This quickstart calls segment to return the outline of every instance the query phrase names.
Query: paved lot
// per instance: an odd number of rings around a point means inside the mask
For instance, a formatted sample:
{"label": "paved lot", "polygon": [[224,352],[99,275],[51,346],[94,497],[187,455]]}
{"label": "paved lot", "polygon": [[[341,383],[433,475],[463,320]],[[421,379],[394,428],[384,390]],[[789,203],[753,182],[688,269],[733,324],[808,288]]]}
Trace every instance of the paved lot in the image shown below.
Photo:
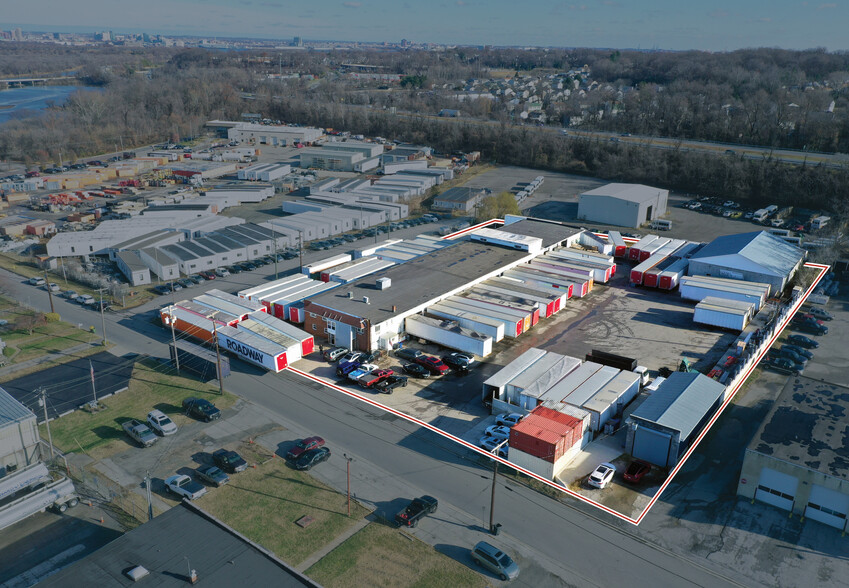
{"label": "paved lot", "polygon": [[38,404],[40,398],[36,391],[43,386],[46,390],[48,397],[48,416],[53,418],[92,400],[93,394],[90,369],[95,371],[94,384],[99,398],[125,389],[129,384],[135,359],[118,357],[108,352],[102,352],[94,355],[33,373],[3,384],[4,389],[34,412],[41,419],[44,410]]}

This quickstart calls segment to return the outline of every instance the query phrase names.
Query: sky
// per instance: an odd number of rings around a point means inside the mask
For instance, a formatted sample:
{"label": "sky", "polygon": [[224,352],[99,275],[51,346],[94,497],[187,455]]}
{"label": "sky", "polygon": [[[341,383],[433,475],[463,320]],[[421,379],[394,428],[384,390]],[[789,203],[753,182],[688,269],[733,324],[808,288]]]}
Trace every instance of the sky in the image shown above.
{"label": "sky", "polygon": [[833,2],[774,0],[713,0],[709,2],[686,0],[317,0],[299,1],[283,0],[0,0],[0,28],[61,32],[146,32],[154,34],[218,37],[245,37],[288,40],[297,35],[307,40],[398,42],[403,38],[415,42],[468,45],[586,47],[729,51],[745,47],[779,47],[793,49],[824,47],[832,51],[849,49],[849,0]]}

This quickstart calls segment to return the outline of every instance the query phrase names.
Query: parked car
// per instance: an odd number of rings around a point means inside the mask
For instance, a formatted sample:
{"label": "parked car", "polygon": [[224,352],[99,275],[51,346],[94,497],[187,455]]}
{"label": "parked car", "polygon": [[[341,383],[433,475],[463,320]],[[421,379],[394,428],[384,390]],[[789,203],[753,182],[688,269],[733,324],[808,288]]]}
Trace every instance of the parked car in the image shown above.
{"label": "parked car", "polygon": [[388,394],[392,394],[395,388],[402,387],[406,387],[407,383],[407,377],[399,375],[392,375],[387,378],[382,380],[373,387],[381,393]]}
{"label": "parked car", "polygon": [[153,288],[154,292],[160,295],[167,295],[171,293],[171,289],[166,285],[162,284],[158,285]]}
{"label": "parked car", "polygon": [[772,358],[768,358],[764,363],[765,366],[777,372],[790,375],[797,375],[801,374],[804,368],[800,365],[795,364],[790,358],[774,357]]}
{"label": "parked car", "polygon": [[224,449],[220,449],[212,453],[213,463],[227,473],[236,473],[244,471],[247,467],[247,463],[237,452]]}
{"label": "parked car", "polygon": [[362,363],[356,369],[352,371],[347,374],[348,379],[358,383],[360,377],[364,376],[380,368],[376,364]]}
{"label": "parked car", "polygon": [[209,422],[220,418],[221,414],[220,410],[212,403],[205,399],[190,397],[183,400],[182,406],[187,415],[197,418],[206,422]]}
{"label": "parked car", "polygon": [[286,454],[287,459],[295,459],[306,451],[307,451],[325,446],[325,440],[318,436],[313,436],[301,440],[293,447]]}
{"label": "parked car", "polygon": [[608,463],[601,463],[596,469],[588,478],[588,485],[601,489],[605,488],[608,483],[612,480],[616,470],[615,465]]}
{"label": "parked car", "polygon": [[82,305],[91,305],[95,303],[95,298],[90,295],[85,294],[78,297],[74,300]]}
{"label": "parked car", "polygon": [[504,413],[496,416],[496,424],[505,426],[512,427],[518,423],[522,419],[524,415],[520,413]]}
{"label": "parked car", "polygon": [[507,458],[509,446],[506,440],[497,438],[493,436],[485,436],[480,439],[479,444],[481,448],[491,453],[498,448],[498,457]]}
{"label": "parked car", "polygon": [[235,264],[231,266],[228,266],[225,268],[229,275],[230,274],[238,274],[242,272],[243,271],[241,267],[237,264]]}
{"label": "parked car", "polygon": [[215,273],[216,277],[226,277],[230,276],[230,271],[226,268],[217,268],[214,273]]}
{"label": "parked car", "polygon": [[306,451],[296,458],[293,465],[297,470],[309,470],[316,465],[330,459],[330,450],[326,447],[321,447]]}
{"label": "parked car", "polygon": [[431,374],[438,375],[443,375],[449,371],[449,367],[438,358],[433,356],[422,355],[415,359],[415,363],[421,365],[431,372]]}
{"label": "parked car", "polygon": [[207,490],[203,485],[193,480],[188,475],[175,475],[165,479],[165,487],[167,491],[176,495],[192,500],[196,499],[206,494]]}
{"label": "parked car", "polygon": [[147,414],[147,421],[151,428],[157,433],[163,436],[174,435],[178,430],[176,425],[169,417],[159,410],[153,410]]}
{"label": "parked car", "polygon": [[206,280],[215,280],[217,276],[216,275],[213,271],[203,271],[198,274]]}
{"label": "parked car", "polygon": [[395,515],[395,522],[400,526],[413,528],[417,527],[419,521],[428,515],[436,512],[438,508],[438,500],[431,496],[422,496],[422,497],[414,499],[402,510]]}
{"label": "parked car", "polygon": [[74,300],[78,298],[79,296],[75,291],[71,290],[67,290],[61,294],[63,297],[69,300]]}
{"label": "parked car", "polygon": [[358,378],[358,383],[365,388],[370,388],[374,386],[395,373],[390,369],[377,369],[363,375]]}
{"label": "parked car", "polygon": [[419,350],[414,349],[410,348],[401,348],[395,350],[394,353],[395,357],[409,361],[415,361],[418,357],[424,354]]}
{"label": "parked car", "polygon": [[402,364],[402,368],[405,372],[414,377],[426,379],[430,376],[430,371],[426,368],[416,363],[405,363],[407,364]]}
{"label": "parked car", "polygon": [[821,308],[817,307],[812,307],[807,313],[819,320],[829,321],[833,319],[833,315],[825,310]]}
{"label": "parked car", "polygon": [[351,373],[359,368],[361,364],[359,361],[346,361],[340,362],[337,366],[336,373],[338,377],[347,377]]}
{"label": "parked car", "polygon": [[504,440],[509,439],[510,435],[510,427],[502,425],[493,425],[486,428],[484,432],[485,436],[490,436],[500,440]]}
{"label": "parked car", "polygon": [[802,347],[790,344],[786,344],[781,346],[780,351],[788,350],[807,360],[813,359],[813,353],[810,351]]}
{"label": "parked car", "polygon": [[808,349],[815,349],[819,347],[819,343],[818,342],[803,335],[795,334],[789,336],[787,340],[789,344],[802,347]]}
{"label": "parked car", "polygon": [[790,349],[786,347],[782,347],[778,352],[778,357],[783,357],[789,359],[795,363],[804,367],[807,363],[807,359],[799,354]]}
{"label": "parked car", "polygon": [[184,288],[188,288],[192,287],[196,285],[195,282],[187,278],[183,278],[176,281],[177,285],[178,284]]}
{"label": "parked car", "polygon": [[205,283],[207,280],[201,276],[196,274],[194,275],[189,275],[186,279],[190,281],[195,285],[199,285]]}
{"label": "parked car", "polygon": [[514,579],[519,575],[519,567],[508,555],[496,547],[486,542],[480,541],[471,551],[471,558],[476,565],[483,567],[498,576],[501,580],[506,581]]}
{"label": "parked car", "polygon": [[347,353],[349,351],[345,348],[339,347],[324,350],[324,359],[331,362],[335,361]]}
{"label": "parked car", "polygon": [[157,437],[146,425],[135,419],[132,419],[122,424],[123,430],[135,441],[143,447],[149,447],[157,441]]}
{"label": "parked car", "polygon": [[828,334],[828,327],[815,323],[805,322],[795,326],[795,328],[803,332],[815,335],[824,335]]}
{"label": "parked car", "polygon": [[442,357],[442,360],[451,367],[455,369],[455,366],[467,369],[474,363],[474,358],[468,354],[457,352],[452,352]]}
{"label": "parked car", "polygon": [[645,475],[649,473],[651,469],[651,465],[644,461],[635,459],[631,461],[627,467],[623,477],[626,482],[633,483],[639,483]]}
{"label": "parked car", "polygon": [[358,360],[363,354],[362,352],[351,351],[346,354],[340,359],[340,363],[350,362]]}
{"label": "parked car", "polygon": [[209,484],[219,487],[229,481],[229,476],[218,467],[214,465],[205,465],[198,468],[196,471],[198,477]]}
{"label": "parked car", "polygon": [[45,285],[46,281],[42,278],[38,277],[33,277],[28,280],[28,284],[36,286],[41,286]]}

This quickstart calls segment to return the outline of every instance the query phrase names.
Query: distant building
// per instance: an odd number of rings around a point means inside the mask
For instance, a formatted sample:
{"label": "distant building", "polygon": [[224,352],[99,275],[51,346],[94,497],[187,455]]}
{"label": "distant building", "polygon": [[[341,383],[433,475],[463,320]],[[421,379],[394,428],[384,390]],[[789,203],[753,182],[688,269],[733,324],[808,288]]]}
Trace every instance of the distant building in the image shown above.
{"label": "distant building", "polygon": [[473,211],[474,209],[486,195],[486,191],[481,188],[455,187],[449,189],[435,197],[432,205],[432,209],[456,211],[466,213]]}
{"label": "distant building", "polygon": [[583,193],[579,195],[578,219],[592,221],[609,225],[636,228],[645,223],[650,222],[664,215],[667,208],[668,190],[637,184],[612,183]]}
{"label": "distant building", "polygon": [[739,496],[768,504],[785,511],[846,531],[849,518],[849,471],[847,467],[846,416],[849,412],[849,388],[838,385],[802,377],[788,379],[784,388],[746,449],[737,490]]}

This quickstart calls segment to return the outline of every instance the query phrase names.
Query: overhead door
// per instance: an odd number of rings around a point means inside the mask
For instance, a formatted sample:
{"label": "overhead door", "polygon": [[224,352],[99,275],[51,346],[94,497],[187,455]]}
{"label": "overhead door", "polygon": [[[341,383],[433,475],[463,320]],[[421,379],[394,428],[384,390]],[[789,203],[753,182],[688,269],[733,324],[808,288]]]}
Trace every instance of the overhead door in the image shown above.
{"label": "overhead door", "polygon": [[849,495],[848,495],[814,484],[811,489],[809,501],[805,511],[805,517],[812,519],[817,521],[840,529],[844,529],[847,521],[847,513],[849,513]]}
{"label": "overhead door", "polygon": [[671,442],[671,434],[657,431],[644,427],[639,427],[635,432],[632,454],[634,458],[640,459],[661,467],[667,467]]}
{"label": "overhead door", "polygon": [[760,475],[756,492],[755,497],[758,500],[785,510],[792,510],[796,492],[798,485],[798,478],[767,468],[763,468]]}

